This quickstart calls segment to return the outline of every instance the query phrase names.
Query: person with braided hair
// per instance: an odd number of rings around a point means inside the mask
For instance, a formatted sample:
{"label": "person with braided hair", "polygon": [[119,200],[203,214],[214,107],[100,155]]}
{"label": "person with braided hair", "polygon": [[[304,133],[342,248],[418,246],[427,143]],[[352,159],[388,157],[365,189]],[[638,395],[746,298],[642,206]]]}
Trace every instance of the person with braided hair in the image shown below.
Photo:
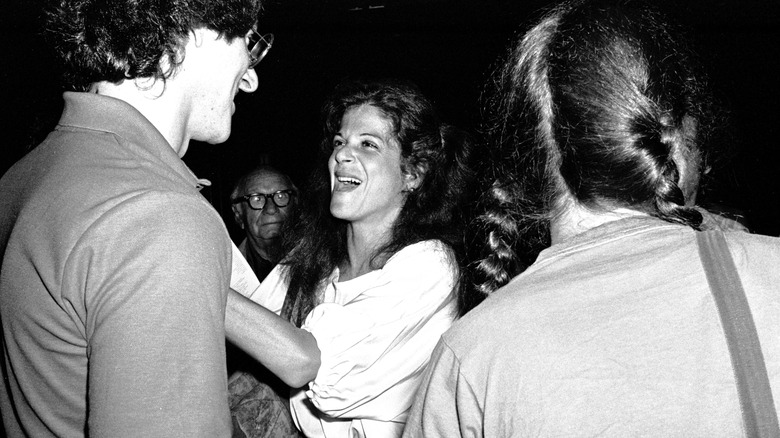
{"label": "person with braided hair", "polygon": [[226,318],[227,337],[293,388],[289,404],[297,426],[307,437],[399,437],[432,350],[444,332],[472,300],[459,292],[459,276],[464,255],[463,232],[467,220],[475,175],[471,167],[471,143],[466,133],[441,121],[431,101],[413,84],[394,80],[348,82],[339,86],[323,107],[324,129],[320,163],[300,201],[299,215],[293,228],[283,234],[286,256],[257,289],[245,295],[230,293]]}
{"label": "person with braided hair", "polygon": [[[496,75],[486,123],[490,150],[489,188],[482,199],[484,210],[471,231],[470,242],[479,242],[467,279],[486,299],[452,326],[437,346],[408,423],[404,437],[505,436],[690,436],[731,437],[743,435],[740,404],[726,341],[697,247],[697,233],[718,222],[695,204],[697,189],[712,157],[708,145],[718,119],[705,82],[686,43],[655,7],[637,1],[575,0],[556,5],[515,42]],[[749,299],[774,393],[780,389],[780,293],[780,239],[728,230],[724,234]]]}

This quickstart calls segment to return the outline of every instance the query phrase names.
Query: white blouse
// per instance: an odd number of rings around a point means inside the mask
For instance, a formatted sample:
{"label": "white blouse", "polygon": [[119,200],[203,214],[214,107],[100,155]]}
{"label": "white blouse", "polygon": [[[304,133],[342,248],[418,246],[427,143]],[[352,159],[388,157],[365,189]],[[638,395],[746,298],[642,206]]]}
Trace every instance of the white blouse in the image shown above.
{"label": "white blouse", "polygon": [[[306,387],[294,391],[291,396],[292,415],[298,426],[308,437],[365,437],[369,438],[400,437],[414,396],[432,352],[442,333],[448,329],[457,315],[455,287],[458,281],[455,262],[446,246],[439,241],[428,240],[405,247],[390,258],[383,268],[347,281],[339,282],[339,269],[332,273],[320,295],[319,304],[308,315],[302,328],[312,333],[321,352],[321,365],[315,379]],[[287,291],[283,265],[278,265],[249,298],[279,314]]]}

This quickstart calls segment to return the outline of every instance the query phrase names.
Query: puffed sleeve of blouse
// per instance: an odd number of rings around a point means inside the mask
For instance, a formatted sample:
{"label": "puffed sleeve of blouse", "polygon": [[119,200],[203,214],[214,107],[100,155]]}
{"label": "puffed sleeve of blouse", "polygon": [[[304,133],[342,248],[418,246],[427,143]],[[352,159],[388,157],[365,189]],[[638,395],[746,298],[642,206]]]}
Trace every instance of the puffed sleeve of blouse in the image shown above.
{"label": "puffed sleeve of blouse", "polygon": [[384,268],[346,282],[330,284],[325,292],[324,303],[317,306],[308,316],[302,328],[311,332],[316,339],[321,352],[321,366],[315,380],[310,383],[306,394],[316,408],[330,417],[352,418],[357,417],[382,421],[405,418],[430,356],[442,333],[448,329],[456,316],[456,302],[454,288],[457,280],[454,262],[445,246],[437,241],[425,241],[406,247],[389,259]]}
{"label": "puffed sleeve of blouse", "polygon": [[286,266],[281,264],[277,264],[266,277],[255,291],[248,297],[253,301],[274,312],[280,314],[283,306],[288,287],[285,274]]}

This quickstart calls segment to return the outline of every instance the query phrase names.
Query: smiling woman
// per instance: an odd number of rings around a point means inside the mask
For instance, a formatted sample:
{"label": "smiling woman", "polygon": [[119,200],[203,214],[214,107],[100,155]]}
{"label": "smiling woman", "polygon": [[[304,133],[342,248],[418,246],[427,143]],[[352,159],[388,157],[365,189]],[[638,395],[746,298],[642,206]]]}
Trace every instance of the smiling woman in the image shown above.
{"label": "smiling woman", "polygon": [[462,132],[441,122],[431,103],[413,86],[389,81],[376,83],[352,83],[340,86],[324,106],[325,131],[320,162],[329,164],[319,166],[301,202],[301,217],[294,228],[284,235],[290,255],[273,270],[250,299],[233,292],[229,298],[226,325],[228,337],[292,387],[291,406],[298,428],[308,436],[337,437],[400,436],[421,375],[438,338],[472,302],[457,291],[463,251],[461,237],[471,199],[471,144]]}
{"label": "smiling woman", "polygon": [[[370,232],[366,235],[382,237],[390,231],[403,205],[407,193],[414,190],[420,184],[416,174],[401,171],[401,150],[394,136],[392,122],[375,106],[365,104],[350,109],[344,114],[340,129],[333,141],[334,148],[328,163],[331,175],[332,194],[330,210],[334,217],[348,221],[351,229],[362,227]],[[355,272],[341,272],[349,277],[358,276],[371,270],[367,262],[364,266],[350,266]]]}

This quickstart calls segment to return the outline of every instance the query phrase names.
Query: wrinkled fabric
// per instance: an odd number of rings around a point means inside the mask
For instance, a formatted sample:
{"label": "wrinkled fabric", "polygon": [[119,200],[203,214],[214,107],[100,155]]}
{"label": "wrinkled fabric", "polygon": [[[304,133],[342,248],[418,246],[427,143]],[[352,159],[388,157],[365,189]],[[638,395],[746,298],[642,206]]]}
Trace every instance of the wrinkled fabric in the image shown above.
{"label": "wrinkled fabric", "polygon": [[65,93],[65,105],[60,122],[44,141],[8,171],[0,183],[0,253],[3,257],[0,272],[0,311],[3,328],[3,383],[0,387],[0,410],[10,436],[59,437],[190,436],[217,437],[230,435],[225,359],[224,318],[231,268],[231,243],[221,217],[198,191],[199,182],[156,128],[134,108],[122,100],[90,93]]}
{"label": "wrinkled fabric", "polygon": [[[408,437],[735,437],[744,436],[738,396],[727,343],[698,253],[694,229],[648,217],[637,217],[604,224],[544,250],[532,266],[453,325],[437,347],[403,436]],[[724,233],[747,295],[759,336],[773,393],[780,394],[780,245],[780,239],[737,231]],[[776,410],[780,398],[775,396]]]}
{"label": "wrinkled fabric", "polygon": [[[321,352],[321,366],[315,379],[306,387],[293,393],[291,397],[292,414],[299,428],[309,437],[397,437],[401,434],[413,397],[436,342],[456,317],[455,287],[457,271],[449,250],[440,241],[424,241],[406,247],[391,257],[383,268],[348,281],[339,282],[339,270],[333,272],[320,294],[320,302],[307,317],[302,328],[311,332],[316,339]],[[287,289],[283,266],[278,266],[269,275],[252,298],[269,309],[279,313]]]}

